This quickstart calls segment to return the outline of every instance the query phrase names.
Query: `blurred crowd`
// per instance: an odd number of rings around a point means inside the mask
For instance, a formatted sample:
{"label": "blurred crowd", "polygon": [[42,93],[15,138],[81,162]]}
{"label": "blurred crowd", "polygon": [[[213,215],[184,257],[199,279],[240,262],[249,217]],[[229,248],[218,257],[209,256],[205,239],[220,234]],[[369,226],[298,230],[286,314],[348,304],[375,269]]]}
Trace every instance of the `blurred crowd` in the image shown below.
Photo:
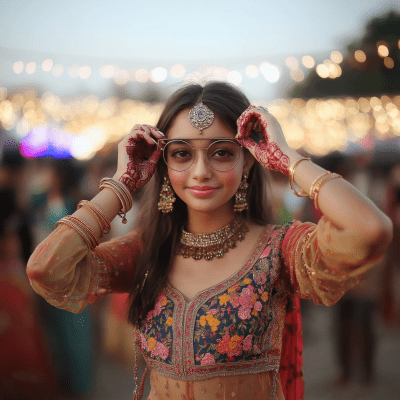
{"label": "blurred crowd", "polygon": [[[127,295],[109,296],[77,315],[52,307],[36,294],[30,286],[25,273],[25,266],[32,251],[53,229],[56,222],[66,215],[74,212],[79,201],[92,198],[97,192],[100,178],[113,175],[116,165],[116,153],[100,155],[85,163],[70,159],[24,159],[16,148],[3,148],[0,152],[0,331],[0,399],[89,399],[93,390],[96,363],[100,354],[107,354],[123,365],[132,366],[133,350],[132,333],[125,320]],[[332,379],[336,379],[337,385],[345,385],[356,377],[368,385],[374,385],[377,341],[376,322],[379,318],[389,329],[400,330],[400,297],[395,288],[400,286],[400,160],[387,163],[377,164],[372,156],[363,154],[352,156],[335,153],[315,161],[325,168],[340,174],[370,198],[394,221],[394,241],[384,260],[368,274],[360,286],[346,294],[335,307],[335,331],[337,355],[337,371],[332,371]],[[295,219],[317,222],[321,216],[309,200],[293,196],[285,177],[272,173],[273,205],[278,224]],[[103,240],[124,234],[131,229],[135,206],[128,216],[129,223],[125,226],[116,218],[111,231]],[[307,317],[309,300],[302,303],[305,337],[311,330]]]}

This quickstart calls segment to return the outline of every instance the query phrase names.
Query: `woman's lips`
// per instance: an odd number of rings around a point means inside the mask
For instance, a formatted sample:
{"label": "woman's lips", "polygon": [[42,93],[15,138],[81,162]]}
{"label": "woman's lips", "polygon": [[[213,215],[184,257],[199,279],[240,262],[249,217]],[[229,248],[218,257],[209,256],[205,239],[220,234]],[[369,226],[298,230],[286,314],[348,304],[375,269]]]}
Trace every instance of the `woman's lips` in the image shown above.
{"label": "woman's lips", "polygon": [[198,197],[206,197],[211,195],[215,192],[217,188],[216,187],[200,186],[192,186],[194,187],[189,187],[189,189],[192,195]]}

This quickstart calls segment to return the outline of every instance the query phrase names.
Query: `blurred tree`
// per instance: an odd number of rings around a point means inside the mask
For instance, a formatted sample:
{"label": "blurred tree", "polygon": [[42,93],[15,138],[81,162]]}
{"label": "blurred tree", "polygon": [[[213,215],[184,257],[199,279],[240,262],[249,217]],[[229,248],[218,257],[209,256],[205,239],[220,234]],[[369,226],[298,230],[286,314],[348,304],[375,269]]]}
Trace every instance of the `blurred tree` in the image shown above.
{"label": "blurred tree", "polygon": [[[367,23],[364,35],[347,46],[347,52],[341,65],[342,73],[338,78],[321,78],[314,68],[309,74],[305,81],[292,87],[289,92],[289,96],[302,98],[342,96],[373,96],[400,92],[400,13],[396,11],[390,11],[384,15],[374,18]],[[381,47],[380,55],[377,48],[381,45],[385,46],[389,53],[385,55],[385,47]],[[360,49],[364,54],[356,53]]]}

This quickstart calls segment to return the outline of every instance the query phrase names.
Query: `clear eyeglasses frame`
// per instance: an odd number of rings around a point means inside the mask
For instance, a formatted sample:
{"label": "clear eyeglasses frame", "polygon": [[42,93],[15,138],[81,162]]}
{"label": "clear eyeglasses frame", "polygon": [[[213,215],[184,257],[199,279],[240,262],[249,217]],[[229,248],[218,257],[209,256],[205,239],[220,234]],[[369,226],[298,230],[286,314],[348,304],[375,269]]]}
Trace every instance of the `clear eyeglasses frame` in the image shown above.
{"label": "clear eyeglasses frame", "polygon": [[[239,163],[242,146],[236,139],[222,138],[215,139],[199,138],[194,139],[158,139],[158,146],[163,150],[163,158],[167,166],[173,170],[180,172],[186,171],[193,165],[197,158],[194,154],[199,150],[205,150],[205,155],[203,156],[209,165],[215,170],[221,172],[226,172],[231,170]],[[211,141],[208,147],[193,147],[190,142],[194,140],[197,141]],[[220,154],[222,152],[229,153],[224,155]],[[190,153],[185,156],[184,152]]]}

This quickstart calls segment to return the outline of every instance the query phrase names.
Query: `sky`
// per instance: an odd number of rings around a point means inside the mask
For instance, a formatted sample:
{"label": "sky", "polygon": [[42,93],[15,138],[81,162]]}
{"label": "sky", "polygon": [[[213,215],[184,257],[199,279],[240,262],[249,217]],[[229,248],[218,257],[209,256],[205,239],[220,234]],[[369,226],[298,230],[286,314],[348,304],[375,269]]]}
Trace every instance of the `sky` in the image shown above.
{"label": "sky", "polygon": [[[209,65],[221,66],[241,72],[243,79],[240,87],[252,98],[268,99],[283,96],[289,81],[285,76],[285,59],[290,56],[301,57],[308,54],[320,59],[329,58],[332,51],[337,50],[344,52],[347,44],[363,34],[365,23],[371,18],[392,9],[400,10],[396,1],[353,0],[282,0],[278,1],[260,0],[199,0],[195,1],[79,0],[62,1],[46,0],[2,0],[0,18],[0,85],[10,87],[37,85],[44,90],[50,90],[61,96],[70,96],[80,93],[107,93],[111,86],[110,80],[101,79],[98,72],[101,65],[115,63],[124,68],[148,68],[163,67],[167,69],[178,63],[184,65],[187,72],[198,70],[200,66]],[[90,65],[93,74],[87,79],[73,79],[65,72],[58,78],[40,68],[46,57],[64,65],[67,70],[71,64]],[[275,83],[268,82],[263,78],[249,78],[244,71],[247,64],[259,65],[263,60],[278,66],[282,74],[282,79]],[[30,75],[24,71],[17,75],[13,70],[13,64],[17,61],[38,63],[37,71]],[[167,89],[180,84],[182,80],[169,77],[160,84]],[[140,90],[140,83],[131,85],[132,90]]]}

